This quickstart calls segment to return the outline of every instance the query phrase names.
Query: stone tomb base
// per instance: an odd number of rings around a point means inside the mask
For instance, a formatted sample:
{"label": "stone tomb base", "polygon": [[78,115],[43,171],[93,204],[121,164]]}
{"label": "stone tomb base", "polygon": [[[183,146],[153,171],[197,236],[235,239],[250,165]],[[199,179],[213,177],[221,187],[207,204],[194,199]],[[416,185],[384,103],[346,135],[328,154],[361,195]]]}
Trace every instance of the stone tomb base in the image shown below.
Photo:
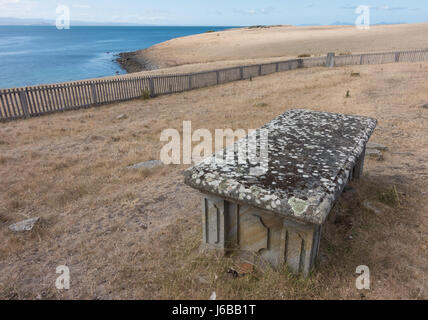
{"label": "stone tomb base", "polygon": [[247,206],[243,206],[211,195],[204,194],[203,205],[203,243],[206,248],[220,250],[226,253],[235,253],[257,265],[269,264],[277,268],[285,264],[294,273],[300,273],[307,277],[315,263],[319,249],[322,226],[297,222],[286,218],[277,216],[265,211]]}

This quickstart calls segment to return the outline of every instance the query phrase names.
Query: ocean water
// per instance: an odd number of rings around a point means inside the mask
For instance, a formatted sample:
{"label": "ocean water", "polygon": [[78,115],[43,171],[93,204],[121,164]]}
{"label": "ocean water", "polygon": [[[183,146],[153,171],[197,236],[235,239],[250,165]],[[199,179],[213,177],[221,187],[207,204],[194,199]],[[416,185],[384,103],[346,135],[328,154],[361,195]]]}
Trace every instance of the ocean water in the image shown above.
{"label": "ocean water", "polygon": [[113,75],[117,73],[126,73],[114,60],[118,53],[146,48],[155,44],[178,37],[201,33],[211,30],[219,31],[231,27],[89,27],[72,27],[68,30],[59,30],[52,26],[0,26],[0,88],[8,88],[75,80]]}

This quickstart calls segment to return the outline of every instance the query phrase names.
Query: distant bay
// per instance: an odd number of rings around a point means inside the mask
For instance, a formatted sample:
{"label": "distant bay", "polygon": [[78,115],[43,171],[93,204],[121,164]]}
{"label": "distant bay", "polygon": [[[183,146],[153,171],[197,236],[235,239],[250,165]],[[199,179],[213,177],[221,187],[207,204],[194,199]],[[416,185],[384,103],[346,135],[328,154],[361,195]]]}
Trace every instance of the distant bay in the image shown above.
{"label": "distant bay", "polygon": [[217,31],[227,29],[232,27],[148,27],[72,27],[68,30],[59,30],[52,26],[0,26],[0,88],[8,88],[100,77],[127,73],[114,61],[118,53],[139,50],[175,38],[194,34],[203,33],[210,30]]}

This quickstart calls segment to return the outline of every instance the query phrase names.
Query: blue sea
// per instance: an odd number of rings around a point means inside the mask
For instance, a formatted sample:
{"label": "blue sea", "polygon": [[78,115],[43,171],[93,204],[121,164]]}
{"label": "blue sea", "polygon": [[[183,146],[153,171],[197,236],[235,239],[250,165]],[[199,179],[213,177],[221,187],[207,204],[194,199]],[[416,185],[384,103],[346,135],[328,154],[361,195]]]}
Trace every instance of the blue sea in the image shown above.
{"label": "blue sea", "polygon": [[113,75],[117,73],[127,73],[114,61],[118,53],[123,52],[139,50],[170,39],[194,34],[203,33],[209,30],[220,31],[231,27],[89,27],[72,27],[68,30],[59,30],[52,26],[0,26],[0,88],[9,88],[84,79]]}

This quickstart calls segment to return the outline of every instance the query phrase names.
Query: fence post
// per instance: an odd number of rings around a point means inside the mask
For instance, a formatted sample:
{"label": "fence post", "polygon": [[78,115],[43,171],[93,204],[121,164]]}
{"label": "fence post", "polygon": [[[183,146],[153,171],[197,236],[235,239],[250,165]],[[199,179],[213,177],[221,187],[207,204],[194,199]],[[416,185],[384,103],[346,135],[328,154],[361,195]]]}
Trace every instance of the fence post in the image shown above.
{"label": "fence post", "polygon": [[190,91],[192,88],[192,76],[193,75],[189,74],[189,85],[188,86]]}
{"label": "fence post", "polygon": [[22,89],[24,90],[20,90],[19,93],[20,100],[24,115],[26,118],[30,117],[29,111],[28,108],[27,92],[26,90],[28,89]]}
{"label": "fence post", "polygon": [[92,98],[93,104],[98,104],[97,97],[96,89],[95,84],[96,83],[92,82],[91,83]]}
{"label": "fence post", "polygon": [[244,67],[240,67],[240,79],[243,80],[244,79],[243,68]]}
{"label": "fence post", "polygon": [[279,72],[279,64],[277,61],[276,66],[276,71],[274,72]]}
{"label": "fence post", "polygon": [[259,68],[258,75],[261,76],[262,74],[262,66],[260,63]]}
{"label": "fence post", "polygon": [[298,64],[298,67],[296,68],[303,68],[303,59],[299,59],[297,60]]}
{"label": "fence post", "polygon": [[361,53],[360,61],[360,65],[364,64],[363,63],[363,59],[364,55],[362,54]]}
{"label": "fence post", "polygon": [[396,52],[395,55],[395,62],[399,62],[400,54],[400,52]]}
{"label": "fence post", "polygon": [[154,81],[152,77],[150,77],[149,80],[149,85],[150,97],[154,97]]}
{"label": "fence post", "polygon": [[335,53],[329,53],[327,54],[326,67],[331,68],[333,68],[335,65]]}
{"label": "fence post", "polygon": [[216,71],[217,82],[217,86],[220,82],[219,75],[219,71]]}

